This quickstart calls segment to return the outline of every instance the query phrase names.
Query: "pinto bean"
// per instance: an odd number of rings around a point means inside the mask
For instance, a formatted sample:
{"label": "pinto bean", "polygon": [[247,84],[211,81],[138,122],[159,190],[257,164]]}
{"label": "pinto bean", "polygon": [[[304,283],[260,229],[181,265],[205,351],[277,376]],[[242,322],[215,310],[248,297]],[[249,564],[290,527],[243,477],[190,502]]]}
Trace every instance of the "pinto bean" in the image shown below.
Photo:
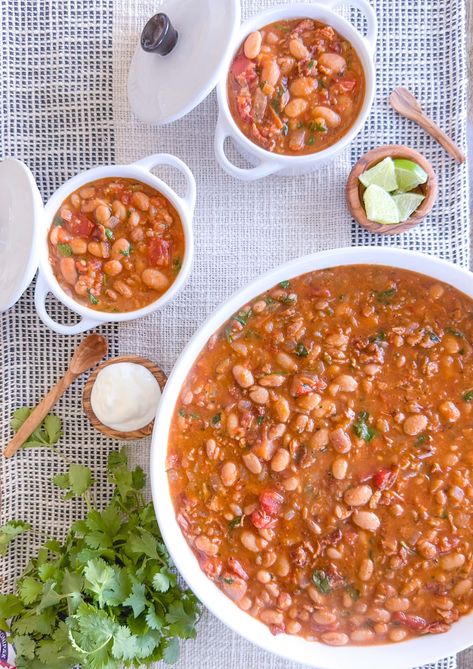
{"label": "pinto bean", "polygon": [[122,271],[123,267],[119,260],[111,260],[104,263],[103,268],[106,275],[112,276],[116,276]]}
{"label": "pinto bean", "polygon": [[348,461],[344,458],[339,457],[334,460],[332,464],[332,468],[331,469],[333,477],[338,480],[343,480],[346,476],[348,468]]}
{"label": "pinto bean", "polygon": [[358,383],[354,377],[347,374],[343,374],[335,378],[334,382],[338,385],[341,392],[354,392],[358,387]]}
{"label": "pinto bean", "polygon": [[374,564],[372,560],[368,558],[364,558],[361,563],[358,574],[360,580],[365,582],[370,580],[374,570]]}
{"label": "pinto bean", "polygon": [[257,57],[261,51],[262,41],[262,36],[260,31],[254,31],[247,37],[244,43],[244,53],[247,58],[251,60]]}
{"label": "pinto bean", "polygon": [[128,298],[132,296],[133,293],[131,289],[125,282],[120,280],[116,280],[113,285],[114,289],[124,297]]}
{"label": "pinto bean", "polygon": [[285,375],[280,374],[269,374],[259,379],[259,384],[264,387],[268,387],[272,388],[275,387],[279,387],[285,383],[286,379]]}
{"label": "pinto bean", "polygon": [[367,504],[372,496],[373,492],[371,487],[365,484],[354,487],[347,490],[344,495],[344,500],[347,505],[352,506],[361,506]]}
{"label": "pinto bean", "polygon": [[444,419],[449,422],[455,422],[459,419],[461,414],[459,410],[455,404],[451,401],[444,401],[439,406],[439,412]]}
{"label": "pinto bean", "polygon": [[354,523],[359,527],[368,531],[374,532],[379,529],[380,525],[380,521],[378,517],[375,513],[368,511],[361,510],[361,511],[356,510],[353,514],[352,518]]}
{"label": "pinto bean", "polygon": [[142,280],[145,285],[150,288],[157,291],[164,291],[169,285],[169,280],[165,274],[159,270],[154,268],[147,268],[142,272],[141,277]]}
{"label": "pinto bean", "polygon": [[270,625],[274,625],[279,626],[283,625],[284,617],[283,613],[278,611],[274,609],[265,609],[260,612],[259,617],[265,624]]}
{"label": "pinto bean", "polygon": [[269,392],[264,387],[258,386],[253,386],[249,392],[249,396],[252,401],[257,404],[266,404],[269,400]]}
{"label": "pinto bean", "polygon": [[321,428],[315,432],[311,438],[309,443],[311,447],[316,450],[321,450],[326,447],[329,443],[329,432],[327,428]]}
{"label": "pinto bean", "polygon": [[279,366],[285,371],[296,371],[298,366],[295,360],[288,354],[281,351],[276,354],[276,361]]}
{"label": "pinto bean", "polygon": [[352,446],[351,439],[349,435],[341,428],[337,428],[331,432],[329,436],[330,442],[335,451],[339,453],[344,454],[350,451]]}
{"label": "pinto bean", "polygon": [[358,643],[366,643],[372,641],[374,637],[374,631],[367,629],[358,629],[351,632],[350,637],[351,641]]}
{"label": "pinto bean", "polygon": [[126,216],[126,208],[124,204],[118,200],[114,200],[112,204],[112,211],[113,215],[121,221],[125,220]]}
{"label": "pinto bean", "polygon": [[94,197],[96,192],[94,187],[90,186],[85,186],[79,190],[79,196],[83,199],[89,199],[93,197]]}
{"label": "pinto bean", "polygon": [[150,205],[150,201],[148,196],[144,193],[140,191],[135,191],[132,196],[131,201],[134,207],[142,211],[148,211]]}
{"label": "pinto bean", "polygon": [[130,244],[127,239],[122,237],[116,240],[113,244],[111,250],[111,257],[114,259],[121,259],[125,256],[129,254],[130,250]]}
{"label": "pinto bean", "polygon": [[334,53],[329,52],[325,52],[319,56],[318,61],[318,65],[321,70],[326,74],[332,76],[336,76],[342,73],[346,68],[346,60],[341,55]]}
{"label": "pinto bean", "polygon": [[307,48],[301,39],[297,37],[292,37],[289,42],[289,50],[292,56],[298,60],[303,60],[309,58],[309,52]]}
{"label": "pinto bean", "polygon": [[241,601],[245,595],[248,587],[246,582],[242,579],[233,575],[232,574],[231,578],[222,578],[222,588],[225,593],[232,601],[237,602]]}
{"label": "pinto bean", "polygon": [[349,638],[347,634],[340,632],[326,632],[321,635],[321,640],[328,645],[335,646],[342,646],[348,644]]}
{"label": "pinto bean", "polygon": [[255,534],[247,530],[243,530],[240,536],[240,540],[243,546],[248,550],[252,552],[259,552],[260,550]]}
{"label": "pinto bean", "polygon": [[209,555],[213,556],[217,555],[219,550],[218,545],[211,542],[209,538],[206,535],[202,534],[197,536],[194,543],[197,549]]}
{"label": "pinto bean", "polygon": [[463,596],[470,592],[473,584],[471,579],[463,579],[454,586],[450,592],[451,596],[458,598]]}
{"label": "pinto bean", "polygon": [[285,114],[290,118],[296,118],[306,111],[308,107],[308,101],[302,98],[293,98],[286,106],[284,110]]}
{"label": "pinto bean", "polygon": [[339,114],[330,108],[323,106],[315,106],[312,111],[313,117],[319,119],[323,119],[329,128],[335,128],[339,126],[341,122],[341,118]]}
{"label": "pinto bean", "polygon": [[298,97],[308,97],[312,92],[316,90],[317,86],[317,80],[313,77],[299,77],[292,82],[290,86],[290,91],[293,96]]}
{"label": "pinto bean", "polygon": [[274,411],[278,420],[284,423],[289,419],[291,413],[289,403],[285,398],[281,397],[275,401],[273,405]]}
{"label": "pinto bean", "polygon": [[260,474],[262,470],[262,464],[258,457],[254,453],[250,452],[242,456],[242,459],[245,465],[250,472],[256,475]]}
{"label": "pinto bean", "polygon": [[322,625],[328,625],[333,624],[336,620],[336,616],[328,610],[324,609],[319,609],[312,614],[312,618],[317,624]]}
{"label": "pinto bean", "polygon": [[293,491],[297,489],[299,485],[299,481],[298,477],[293,476],[283,481],[283,487],[288,491]]}
{"label": "pinto bean", "polygon": [[275,472],[280,472],[286,469],[290,462],[290,452],[283,448],[279,448],[276,452],[271,461],[271,469]]}
{"label": "pinto bean", "polygon": [[427,416],[420,414],[414,414],[409,416],[404,420],[403,425],[403,429],[405,433],[411,436],[414,436],[419,434],[426,429],[428,422]]}
{"label": "pinto bean", "polygon": [[233,366],[232,373],[234,378],[237,383],[243,388],[248,388],[254,384],[254,378],[252,372],[246,367],[242,365],[238,364]]}
{"label": "pinto bean", "polygon": [[410,605],[409,599],[402,597],[391,597],[385,600],[385,605],[386,609],[390,612],[396,612],[403,611],[403,612],[408,610]]}
{"label": "pinto bean", "polygon": [[77,280],[77,272],[74,259],[71,257],[66,257],[60,259],[60,269],[63,276],[66,282],[71,285],[75,284]]}
{"label": "pinto bean", "polygon": [[390,630],[388,634],[390,640],[394,642],[398,642],[403,640],[405,639],[407,635],[407,631],[406,630],[399,627],[395,627],[391,629]]}
{"label": "pinto bean", "polygon": [[229,487],[233,485],[236,481],[238,477],[238,471],[237,467],[234,463],[229,461],[224,464],[221,470],[220,475],[223,485]]}
{"label": "pinto bean", "polygon": [[440,564],[441,568],[447,571],[452,571],[456,569],[460,569],[464,564],[466,560],[465,555],[461,553],[453,553],[442,556],[440,559]]}
{"label": "pinto bean", "polygon": [[276,60],[272,57],[266,57],[263,61],[261,75],[261,80],[266,82],[270,86],[275,86],[278,81],[280,74],[280,69],[278,64]]}
{"label": "pinto bean", "polygon": [[86,240],[79,237],[75,237],[69,241],[73,253],[79,255],[87,253],[87,244]]}
{"label": "pinto bean", "polygon": [[95,217],[98,223],[102,225],[106,226],[111,216],[111,212],[108,206],[104,204],[100,204],[95,210]]}

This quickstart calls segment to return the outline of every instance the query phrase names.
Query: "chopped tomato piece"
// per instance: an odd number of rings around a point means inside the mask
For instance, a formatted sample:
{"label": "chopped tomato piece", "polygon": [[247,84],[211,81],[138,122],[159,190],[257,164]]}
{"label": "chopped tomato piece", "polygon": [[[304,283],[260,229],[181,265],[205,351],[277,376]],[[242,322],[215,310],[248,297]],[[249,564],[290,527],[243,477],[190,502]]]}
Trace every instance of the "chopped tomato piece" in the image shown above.
{"label": "chopped tomato piece", "polygon": [[393,485],[396,480],[397,476],[397,471],[392,468],[383,468],[374,474],[373,478],[373,482],[374,486],[380,490],[384,490],[389,488]]}
{"label": "chopped tomato piece", "polygon": [[410,629],[416,631],[420,631],[424,630],[427,626],[427,621],[423,618],[419,616],[415,615],[407,614],[401,611],[393,613],[393,620],[400,623],[404,625]]}
{"label": "chopped tomato piece", "polygon": [[345,92],[349,92],[353,90],[356,85],[356,81],[352,79],[343,79],[345,80],[340,80],[338,83],[341,89]]}
{"label": "chopped tomato piece", "polygon": [[250,519],[254,526],[258,529],[269,529],[273,527],[277,523],[277,519],[270,515],[265,512],[262,508],[258,508],[250,514]]}
{"label": "chopped tomato piece", "polygon": [[83,213],[79,213],[72,216],[71,220],[65,223],[66,227],[73,236],[88,238],[96,225]]}
{"label": "chopped tomato piece", "polygon": [[150,264],[161,267],[167,267],[170,263],[171,244],[163,239],[154,237],[149,241],[148,252],[148,256]]}
{"label": "chopped tomato piece", "polygon": [[274,490],[269,490],[263,492],[260,496],[259,500],[262,508],[267,514],[273,515],[277,515],[279,512],[282,504],[284,500],[283,496],[278,492]]}

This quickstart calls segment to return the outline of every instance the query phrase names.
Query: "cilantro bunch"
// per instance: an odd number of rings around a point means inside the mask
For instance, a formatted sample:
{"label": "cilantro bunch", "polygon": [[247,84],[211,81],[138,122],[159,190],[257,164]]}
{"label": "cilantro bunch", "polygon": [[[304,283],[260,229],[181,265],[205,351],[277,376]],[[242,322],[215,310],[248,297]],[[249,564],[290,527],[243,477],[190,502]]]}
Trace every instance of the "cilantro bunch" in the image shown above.
{"label": "cilantro bunch", "polygon": [[[65,499],[81,495],[89,508],[86,517],[74,523],[64,542],[49,539],[30,562],[16,585],[17,594],[0,595],[0,629],[10,633],[9,641],[15,646],[17,669],[70,669],[78,664],[84,669],[116,669],[120,667],[145,666],[162,659],[171,664],[179,658],[179,638],[195,638],[195,626],[200,614],[200,605],[191,591],[179,585],[159,530],[152,504],[145,502],[142,492],[146,479],[141,468],[128,470],[127,454],[123,451],[110,453],[108,464],[108,479],[114,486],[113,497],[103,512],[93,507],[90,492],[93,483],[91,471],[82,465],[71,464],[66,473],[55,477],[54,482],[65,491]],[[15,536],[28,529],[28,524],[17,521],[0,528],[0,547],[4,549]]]}

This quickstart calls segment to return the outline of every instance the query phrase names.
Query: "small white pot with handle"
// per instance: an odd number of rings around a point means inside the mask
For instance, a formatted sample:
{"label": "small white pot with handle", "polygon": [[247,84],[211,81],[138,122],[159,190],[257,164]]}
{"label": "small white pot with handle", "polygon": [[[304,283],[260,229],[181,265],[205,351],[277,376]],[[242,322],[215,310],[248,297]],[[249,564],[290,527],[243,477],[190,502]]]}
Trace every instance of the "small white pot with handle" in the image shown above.
{"label": "small white pot with handle", "polygon": [[[373,60],[377,34],[377,19],[373,9],[367,0],[328,0],[322,3],[307,4],[297,3],[270,9],[253,17],[242,25],[236,40],[236,47],[227,58],[224,74],[217,87],[219,114],[215,135],[214,149],[217,161],[228,174],[244,181],[253,181],[274,174],[285,176],[292,176],[312,172],[324,166],[331,161],[350,144],[366,122],[372,105],[375,89],[375,72]],[[351,127],[337,142],[321,151],[300,156],[275,154],[259,146],[246,137],[235,121],[229,107],[227,88],[227,76],[235,51],[250,33],[276,21],[305,17],[314,19],[332,27],[353,45],[361,61],[365,76],[365,97],[359,115]],[[367,25],[367,33],[364,37],[352,24],[335,11],[339,7],[348,5],[359,9],[366,19]],[[228,137],[233,140],[241,154],[256,166],[246,169],[235,166],[225,154],[225,141]]]}
{"label": "small white pot with handle", "polygon": [[[39,270],[35,291],[35,306],[40,319],[52,330],[61,334],[77,334],[107,322],[123,322],[146,316],[158,310],[171,300],[183,288],[191,269],[194,249],[192,221],[196,197],[196,189],[195,180],[192,173],[185,163],[176,157],[169,154],[155,154],[129,165],[97,167],[76,175],[63,184],[51,197],[45,207],[45,214],[42,218],[43,230],[38,233],[40,247]],[[162,296],[150,304],[134,311],[122,313],[101,312],[87,307],[76,301],[62,289],[53,272],[49,259],[48,234],[54,216],[64,200],[74,191],[82,186],[95,180],[110,177],[120,177],[140,181],[154,188],[167,198],[175,208],[180,216],[185,238],[185,251],[181,269],[174,282]],[[81,316],[81,320],[73,325],[58,324],[46,311],[46,301],[49,292],[72,311]],[[180,197],[164,182],[150,171],[159,166],[169,166],[177,169],[184,175],[187,187],[184,197]]]}

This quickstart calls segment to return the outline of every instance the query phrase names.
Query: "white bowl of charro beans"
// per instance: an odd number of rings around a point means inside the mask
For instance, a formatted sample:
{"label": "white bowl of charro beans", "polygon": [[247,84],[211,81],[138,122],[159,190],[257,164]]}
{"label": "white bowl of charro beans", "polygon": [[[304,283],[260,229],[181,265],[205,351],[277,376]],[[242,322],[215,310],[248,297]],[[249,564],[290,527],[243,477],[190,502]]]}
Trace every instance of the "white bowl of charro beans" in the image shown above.
{"label": "white bowl of charro beans", "polygon": [[[193,239],[192,222],[196,193],[195,180],[189,168],[178,158],[168,154],[155,154],[129,165],[96,167],[71,178],[54,193],[46,205],[43,220],[44,236],[41,242],[39,273],[35,290],[35,304],[39,317],[51,329],[61,334],[76,334],[106,322],[119,322],[146,316],[168,303],[184,285],[190,273],[193,255]],[[160,166],[172,167],[179,171],[185,180],[186,192],[183,198],[150,171]],[[47,311],[46,305],[49,292],[82,319],[73,324],[58,323]]]}
{"label": "white bowl of charro beans", "polygon": [[473,285],[471,273],[444,261],[405,250],[364,247],[325,251],[286,263],[243,288],[209,318],[187,345],[167,382],[158,411],[152,440],[151,477],[155,509],[165,542],[180,573],[207,608],[237,633],[270,652],[311,666],[332,669],[356,666],[393,669],[429,663],[470,645],[473,598],[472,518],[473,354]]}
{"label": "white bowl of charro beans", "polygon": [[[215,137],[215,155],[222,168],[236,178],[251,181],[273,174],[286,175],[304,174],[324,166],[349,145],[366,121],[373,101],[375,82],[373,58],[377,32],[376,15],[366,0],[351,0],[348,4],[358,9],[365,16],[367,27],[366,37],[335,11],[338,1],[319,4],[294,4],[273,8],[250,19],[242,25],[238,37],[236,51],[231,53],[225,76],[217,85],[219,116]],[[239,151],[254,167],[246,168],[235,165],[226,154],[225,141],[230,136]]]}

